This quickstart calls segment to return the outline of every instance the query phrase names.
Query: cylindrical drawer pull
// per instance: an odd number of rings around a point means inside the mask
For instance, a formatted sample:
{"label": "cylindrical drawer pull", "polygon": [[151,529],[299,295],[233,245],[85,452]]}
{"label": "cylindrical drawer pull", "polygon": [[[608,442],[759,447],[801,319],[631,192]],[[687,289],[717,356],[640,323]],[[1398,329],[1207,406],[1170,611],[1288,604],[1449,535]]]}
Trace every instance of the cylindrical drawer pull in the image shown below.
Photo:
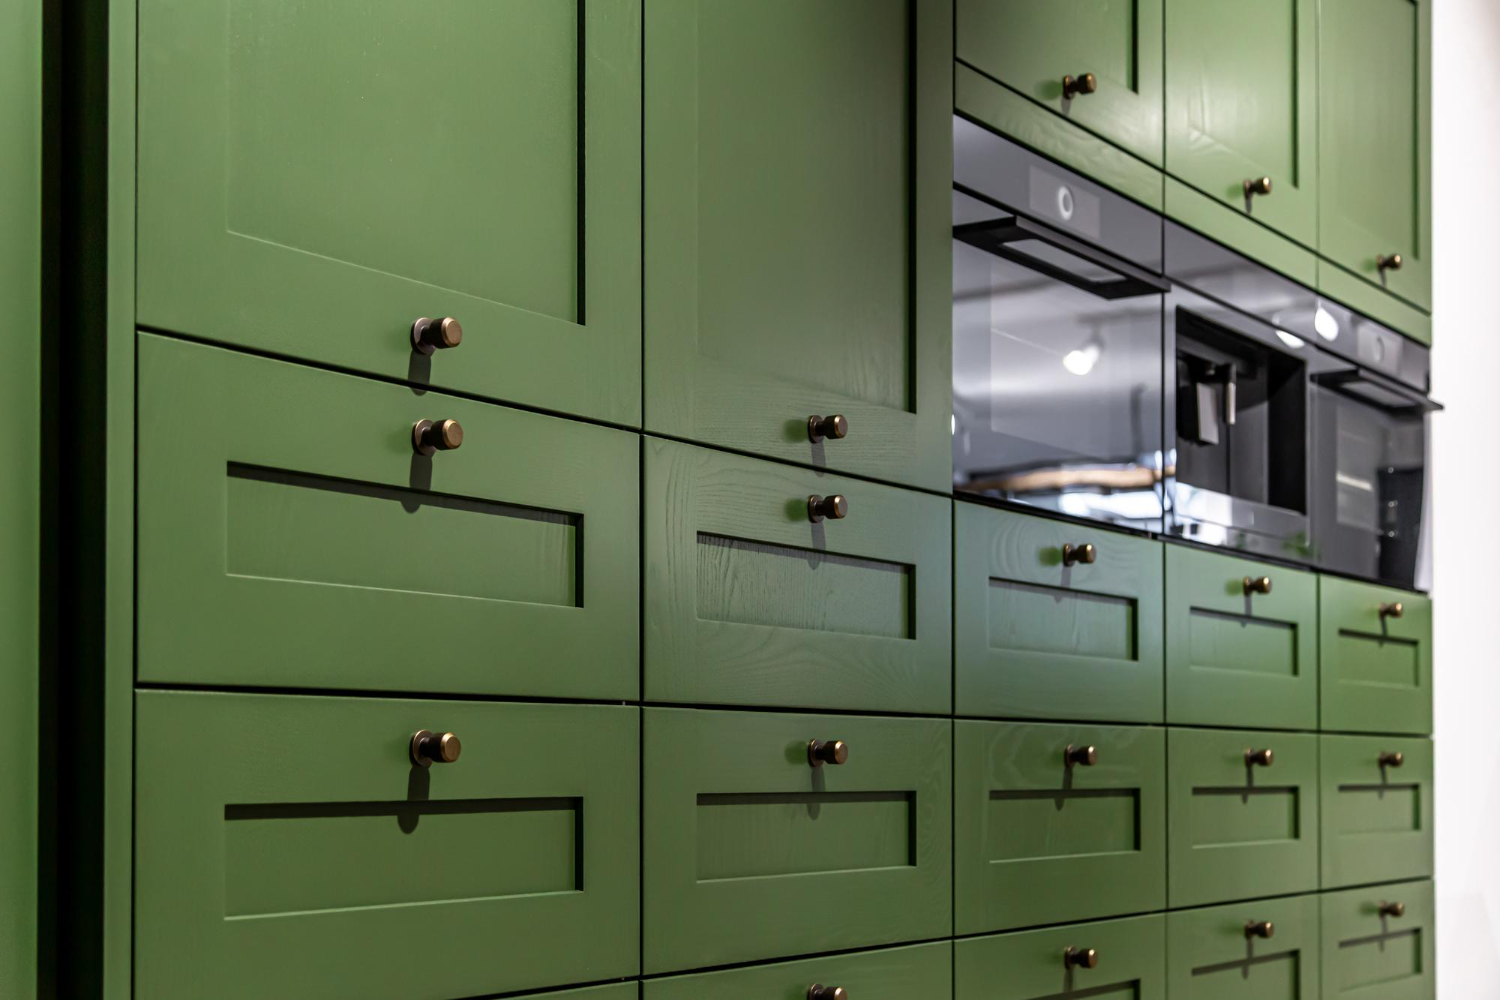
{"label": "cylindrical drawer pull", "polygon": [[808,748],[808,757],[810,765],[814,767],[820,767],[825,764],[836,765],[842,765],[847,762],[849,752],[847,744],[841,740],[822,740],[814,739],[809,741]]}
{"label": "cylindrical drawer pull", "polygon": [[1066,966],[1092,969],[1096,967],[1098,962],[1098,952],[1092,948],[1082,949],[1070,946],[1065,949],[1064,956]]}
{"label": "cylindrical drawer pull", "polygon": [[1257,938],[1268,939],[1273,937],[1275,929],[1273,923],[1269,921],[1247,921],[1244,930],[1245,938]]}
{"label": "cylindrical drawer pull", "polygon": [[1243,580],[1243,590],[1246,595],[1258,593],[1268,596],[1272,591],[1272,580],[1267,576],[1255,578],[1246,576]]}
{"label": "cylindrical drawer pull", "polygon": [[814,444],[827,439],[842,439],[847,436],[849,429],[849,424],[846,418],[840,413],[826,416],[813,415],[808,417],[808,437]]}
{"label": "cylindrical drawer pull", "polygon": [[463,441],[463,429],[457,421],[449,419],[437,420],[424,420],[416,421],[412,429],[412,438],[414,450],[420,455],[429,456],[440,450],[454,450],[460,447]]}
{"label": "cylindrical drawer pull", "polygon": [[1085,745],[1069,744],[1065,750],[1065,761],[1068,765],[1093,766],[1097,763],[1097,751],[1094,745]]}
{"label": "cylindrical drawer pull", "polygon": [[1398,918],[1404,917],[1405,911],[1404,903],[1393,901],[1380,901],[1378,911],[1380,916],[1384,916]]}
{"label": "cylindrical drawer pull", "polygon": [[414,322],[411,329],[411,337],[413,349],[423,354],[429,355],[440,349],[454,348],[460,345],[463,334],[462,327],[458,320],[451,317],[434,318],[422,317]]}
{"label": "cylindrical drawer pull", "polygon": [[808,517],[814,524],[826,519],[842,519],[847,516],[849,508],[847,498],[839,494],[827,495],[829,496],[810,495],[807,500]]}
{"label": "cylindrical drawer pull", "polygon": [[1404,763],[1404,754],[1401,752],[1380,752],[1378,759],[1379,766],[1383,768],[1400,768]]}
{"label": "cylindrical drawer pull", "polygon": [[1097,79],[1094,73],[1083,73],[1076,77],[1070,74],[1063,77],[1063,90],[1064,98],[1070,100],[1079,95],[1086,95],[1095,93],[1097,89]]}
{"label": "cylindrical drawer pull", "polygon": [[820,984],[813,984],[808,989],[807,1000],[848,1000],[849,994],[843,987],[831,987]]}
{"label": "cylindrical drawer pull", "polygon": [[1401,619],[1404,615],[1404,605],[1400,602],[1392,602],[1390,603],[1382,603],[1379,608],[1379,615],[1381,619],[1391,618],[1396,619]]}
{"label": "cylindrical drawer pull", "polygon": [[1257,195],[1266,196],[1272,194],[1272,180],[1267,176],[1257,177],[1244,180],[1243,184],[1246,197]]}
{"label": "cylindrical drawer pull", "polygon": [[1087,543],[1076,546],[1070,543],[1065,543],[1062,548],[1063,566],[1071,566],[1077,563],[1091,565],[1095,563],[1097,556],[1097,549],[1093,544]]}
{"label": "cylindrical drawer pull", "polygon": [[1268,748],[1262,749],[1246,749],[1244,755],[1247,766],[1260,766],[1269,767],[1274,763],[1274,752]]}
{"label": "cylindrical drawer pull", "polygon": [[436,734],[426,730],[420,730],[413,735],[410,745],[410,755],[413,762],[421,767],[427,767],[434,763],[443,764],[457,762],[463,748],[458,737],[452,733]]}
{"label": "cylindrical drawer pull", "polygon": [[1396,271],[1401,269],[1404,263],[1403,256],[1399,253],[1394,253],[1390,255],[1378,254],[1376,260],[1378,270],[1382,272],[1387,271]]}

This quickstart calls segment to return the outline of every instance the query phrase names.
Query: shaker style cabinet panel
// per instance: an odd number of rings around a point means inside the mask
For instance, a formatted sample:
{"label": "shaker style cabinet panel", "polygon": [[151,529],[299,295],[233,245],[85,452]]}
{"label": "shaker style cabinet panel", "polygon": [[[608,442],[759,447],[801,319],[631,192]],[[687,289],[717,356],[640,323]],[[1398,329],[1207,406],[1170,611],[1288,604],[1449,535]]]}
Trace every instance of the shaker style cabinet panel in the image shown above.
{"label": "shaker style cabinet panel", "polygon": [[[135,977],[138,995],[162,1000],[283,996],[384,998],[465,997],[629,976],[638,973],[638,836],[639,712],[638,708],[148,691],[136,695]],[[459,759],[419,766],[413,760],[414,733],[453,734],[461,743]]]}
{"label": "shaker style cabinet panel", "polygon": [[1423,595],[1331,577],[1320,578],[1320,639],[1321,729],[1337,731],[1426,734],[1432,731],[1432,601]]}
{"label": "shaker style cabinet panel", "polygon": [[956,55],[957,59],[1157,167],[1163,163],[1163,0],[1059,0],[1045,4],[1028,0],[956,0]]}
{"label": "shaker style cabinet panel", "polygon": [[1320,739],[1322,885],[1326,888],[1432,875],[1434,862],[1433,744],[1428,739],[1324,735]]}
{"label": "shaker style cabinet panel", "polygon": [[[376,374],[624,424],[640,423],[641,225],[639,0],[456,2],[439,5],[373,0],[359,5],[289,4],[271,0],[143,0],[139,9],[138,210],[138,313],[141,324]],[[419,318],[459,320],[462,343],[430,354],[413,349],[412,326]]]}
{"label": "shaker style cabinet panel", "polygon": [[645,423],[648,431],[945,492],[951,485],[950,420],[952,5],[908,0],[759,0],[749,3],[646,0],[645,171]]}
{"label": "shaker style cabinet panel", "polygon": [[1167,916],[1167,965],[1168,991],[1173,1000],[1316,1000],[1319,992],[1321,927],[1318,895],[1306,895],[1171,912]]}
{"label": "shaker style cabinet panel", "polygon": [[952,933],[952,724],[950,720],[647,708],[644,713],[644,847],[643,854],[644,972],[655,973],[946,937]]}
{"label": "shaker style cabinet panel", "polygon": [[951,707],[951,502],[944,498],[648,437],[645,443],[645,687],[647,700],[659,701],[948,714]]}
{"label": "shaker style cabinet panel", "polygon": [[[137,672],[148,682],[619,699],[638,697],[638,442],[625,432],[144,334],[138,340]],[[421,421],[434,422],[420,443],[413,438]]]}
{"label": "shaker style cabinet panel", "polygon": [[1164,555],[1159,542],[959,501],[954,506],[954,634],[957,714],[1022,718],[1057,718],[1144,723],[1162,722],[1163,672],[1162,596]]}
{"label": "shaker style cabinet panel", "polygon": [[[643,1000],[830,1000],[844,996],[866,1000],[952,1000],[952,943],[937,943],[649,980],[643,985]],[[822,986],[824,993],[816,993],[814,988]],[[836,908],[830,918],[837,919]]]}
{"label": "shaker style cabinet panel", "polygon": [[1164,916],[1154,915],[960,940],[954,943],[954,1000],[1057,1000],[1062,997],[1095,998],[1117,1000],[1166,1000],[1163,957],[1166,949]]}
{"label": "shaker style cabinet panel", "polygon": [[1351,272],[1426,310],[1431,304],[1430,129],[1430,29],[1432,0],[1320,0],[1319,111],[1320,219],[1320,253]]}
{"label": "shaker style cabinet panel", "polygon": [[1240,0],[1165,0],[1166,171],[1220,201],[1311,248],[1317,244],[1317,79],[1317,0],[1301,0],[1248,6]]}
{"label": "shaker style cabinet panel", "polygon": [[1427,880],[1328,893],[1321,895],[1323,968],[1321,996],[1326,1000],[1432,1000],[1435,996],[1435,937],[1433,884]]}

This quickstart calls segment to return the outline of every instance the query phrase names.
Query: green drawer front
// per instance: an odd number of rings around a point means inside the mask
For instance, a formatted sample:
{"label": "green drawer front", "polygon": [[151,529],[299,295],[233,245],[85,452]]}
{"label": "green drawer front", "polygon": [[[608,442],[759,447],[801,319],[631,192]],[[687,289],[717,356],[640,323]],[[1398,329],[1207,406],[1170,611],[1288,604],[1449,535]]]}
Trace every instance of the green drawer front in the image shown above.
{"label": "green drawer front", "polygon": [[1433,875],[1434,858],[1433,744],[1427,739],[1378,737],[1322,736],[1320,740],[1320,774],[1322,809],[1322,885],[1327,888]]}
{"label": "green drawer front", "polygon": [[[630,699],[638,692],[638,444],[627,433],[143,334],[139,337],[137,642],[139,679],[154,682]],[[414,421],[458,419],[466,434],[460,450],[421,457],[411,447]]]}
{"label": "green drawer front", "polygon": [[1320,581],[1321,722],[1324,730],[1426,734],[1432,731],[1432,600],[1418,594],[1323,576]]}
{"label": "green drawer front", "polygon": [[1435,996],[1435,940],[1433,886],[1430,881],[1417,881],[1321,894],[1323,966],[1322,971],[1322,997],[1326,1000],[1348,997],[1360,1000],[1432,1000]]}
{"label": "green drawer front", "polygon": [[[1317,725],[1317,579],[1313,574],[1180,546],[1167,546],[1166,715],[1168,723],[1313,730]],[[1271,593],[1247,592],[1245,580],[1271,579]]]}
{"label": "green drawer front", "polygon": [[1317,894],[1173,912],[1167,915],[1167,974],[1172,1000],[1317,1000],[1320,970],[1319,898]]}
{"label": "green drawer front", "polygon": [[[645,710],[644,966],[647,974],[949,936],[952,930],[951,721],[938,720],[780,714],[656,708]],[[809,766],[809,740],[845,740],[849,757],[843,765]]]}
{"label": "green drawer front", "polygon": [[[1027,718],[1058,718],[1127,722],[1162,722],[1163,710],[1162,546],[1157,542],[961,502],[954,505],[954,625],[956,702],[958,714]],[[1066,558],[1066,547],[1093,546],[1094,563]]]}
{"label": "green drawer front", "polygon": [[[645,683],[647,700],[949,714],[951,706],[951,502],[943,498],[650,438],[645,445]],[[847,517],[811,521],[807,501],[812,496],[846,496]]]}
{"label": "green drawer front", "polygon": [[[955,943],[954,1000],[1059,1000],[1064,996],[1094,1000],[1162,1000],[1166,996],[1164,958],[1166,947],[1165,920],[1161,914],[962,940]],[[1066,959],[1069,948],[1079,951],[1095,950],[1097,963],[1092,970],[1072,964]]]}
{"label": "green drawer front", "polygon": [[[955,734],[955,921],[957,933],[964,934],[1161,909],[1166,901],[1165,733],[1163,729],[958,721]],[[1069,746],[1083,754],[1092,746],[1095,764],[1068,763]]]}
{"label": "green drawer front", "polygon": [[[1311,891],[1318,888],[1318,736],[1269,732],[1170,729],[1167,738],[1168,826],[1168,901],[1173,908]],[[1272,763],[1268,766],[1247,764],[1247,751],[1272,750]]]}
{"label": "green drawer front", "polygon": [[[452,998],[630,976],[638,972],[639,855],[638,824],[638,708],[142,691],[136,698],[135,976],[138,995],[156,1000],[270,997]],[[417,768],[409,758],[411,735],[419,729],[458,734],[464,751],[456,763]]]}
{"label": "green drawer front", "polygon": [[949,1000],[952,996],[952,943],[940,942],[931,944],[652,980],[644,983],[644,1000],[808,1000],[811,986],[820,985],[830,990],[842,988],[852,1000]]}

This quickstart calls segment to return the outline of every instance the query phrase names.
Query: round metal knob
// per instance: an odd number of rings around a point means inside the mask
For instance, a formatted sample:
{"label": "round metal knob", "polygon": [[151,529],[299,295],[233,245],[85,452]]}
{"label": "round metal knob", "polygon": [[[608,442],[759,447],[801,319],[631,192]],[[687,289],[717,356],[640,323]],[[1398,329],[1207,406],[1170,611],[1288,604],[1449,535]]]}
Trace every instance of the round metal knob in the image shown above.
{"label": "round metal knob", "polygon": [[1383,768],[1400,768],[1404,763],[1404,754],[1401,752],[1380,752],[1378,759],[1379,766]]}
{"label": "round metal knob", "polygon": [[1097,548],[1092,544],[1086,543],[1078,546],[1068,543],[1063,545],[1062,549],[1063,565],[1070,566],[1079,563],[1090,565],[1095,563],[1097,556]]}
{"label": "round metal knob", "polygon": [[1263,749],[1248,749],[1243,753],[1247,766],[1260,766],[1269,767],[1274,763],[1274,753],[1270,748]]}
{"label": "round metal knob", "polygon": [[1096,747],[1091,745],[1081,745],[1069,744],[1065,749],[1065,762],[1070,766],[1074,765],[1085,766],[1094,766],[1098,759]]}
{"label": "round metal knob", "polygon": [[1377,255],[1376,260],[1378,271],[1396,271],[1401,269],[1404,263],[1403,256],[1399,253],[1395,253],[1388,256],[1384,255]]}
{"label": "round metal knob", "polygon": [[808,988],[807,1000],[848,1000],[848,993],[843,987],[827,987],[821,984],[814,984]]}
{"label": "round metal knob", "polygon": [[1257,178],[1246,179],[1243,183],[1246,197],[1258,195],[1265,196],[1270,195],[1272,191],[1272,180],[1267,175]]}
{"label": "round metal knob", "polygon": [[814,444],[826,439],[843,439],[848,435],[849,425],[847,420],[841,413],[827,416],[812,415],[808,417],[808,437]]}
{"label": "round metal knob", "polygon": [[1404,616],[1404,605],[1400,602],[1393,602],[1389,603],[1382,603],[1379,608],[1379,616],[1383,619],[1388,618],[1399,619]]}
{"label": "round metal knob", "polygon": [[1097,79],[1093,73],[1083,73],[1076,77],[1069,75],[1063,76],[1063,93],[1065,98],[1070,100],[1077,96],[1096,93],[1097,87]]}
{"label": "round metal knob", "polygon": [[411,329],[411,337],[413,349],[421,353],[430,355],[437,350],[457,347],[461,343],[463,334],[462,327],[458,320],[451,317],[434,318],[422,317],[414,322]]}
{"label": "round metal knob", "polygon": [[1257,578],[1245,577],[1243,581],[1243,588],[1246,595],[1257,593],[1267,595],[1271,593],[1272,589],[1272,583],[1271,578],[1265,576]]}
{"label": "round metal knob", "polygon": [[1246,938],[1257,938],[1268,939],[1274,936],[1274,924],[1269,921],[1247,921],[1244,930]]}
{"label": "round metal knob", "polygon": [[1379,915],[1397,918],[1404,917],[1405,911],[1404,903],[1392,901],[1380,901],[1378,911]]}
{"label": "round metal knob", "polygon": [[1098,962],[1098,954],[1094,948],[1081,949],[1070,946],[1064,950],[1065,966],[1092,969],[1096,967]]}
{"label": "round metal knob", "polygon": [[847,516],[849,507],[846,497],[839,494],[834,494],[829,496],[809,495],[807,502],[808,516],[810,521],[816,523],[826,519],[842,519]]}
{"label": "round metal knob", "polygon": [[810,765],[814,767],[820,767],[825,764],[836,765],[842,765],[847,762],[849,753],[848,746],[843,740],[820,740],[814,739],[809,741],[808,748],[808,757]]}
{"label": "round metal knob", "polygon": [[413,735],[410,745],[410,753],[413,763],[426,768],[434,763],[443,764],[457,762],[463,748],[458,737],[452,733],[436,734],[426,730],[420,730]]}
{"label": "round metal knob", "polygon": [[446,451],[459,448],[463,441],[463,429],[457,421],[448,419],[434,421],[425,419],[417,421],[413,426],[412,438],[414,450],[420,455],[429,456],[440,450]]}

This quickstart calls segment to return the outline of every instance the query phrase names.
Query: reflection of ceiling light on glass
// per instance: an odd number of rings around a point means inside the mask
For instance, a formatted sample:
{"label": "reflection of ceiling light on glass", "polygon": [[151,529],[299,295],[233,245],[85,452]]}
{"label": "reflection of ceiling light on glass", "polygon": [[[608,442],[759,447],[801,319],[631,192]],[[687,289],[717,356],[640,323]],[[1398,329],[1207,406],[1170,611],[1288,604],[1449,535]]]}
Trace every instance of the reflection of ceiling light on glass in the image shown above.
{"label": "reflection of ceiling light on glass", "polygon": [[1062,359],[1062,364],[1070,373],[1081,376],[1087,375],[1092,371],[1100,356],[1100,348],[1095,344],[1089,344],[1083,348],[1068,352]]}
{"label": "reflection of ceiling light on glass", "polygon": [[1306,345],[1303,339],[1283,330],[1277,329],[1276,334],[1283,344],[1293,349],[1300,349]]}
{"label": "reflection of ceiling light on glass", "polygon": [[956,434],[956,414],[952,414],[950,418],[950,434]]}
{"label": "reflection of ceiling light on glass", "polygon": [[1339,336],[1340,331],[1337,319],[1323,307],[1320,304],[1316,311],[1314,319],[1314,327],[1317,333],[1326,340],[1333,341]]}

